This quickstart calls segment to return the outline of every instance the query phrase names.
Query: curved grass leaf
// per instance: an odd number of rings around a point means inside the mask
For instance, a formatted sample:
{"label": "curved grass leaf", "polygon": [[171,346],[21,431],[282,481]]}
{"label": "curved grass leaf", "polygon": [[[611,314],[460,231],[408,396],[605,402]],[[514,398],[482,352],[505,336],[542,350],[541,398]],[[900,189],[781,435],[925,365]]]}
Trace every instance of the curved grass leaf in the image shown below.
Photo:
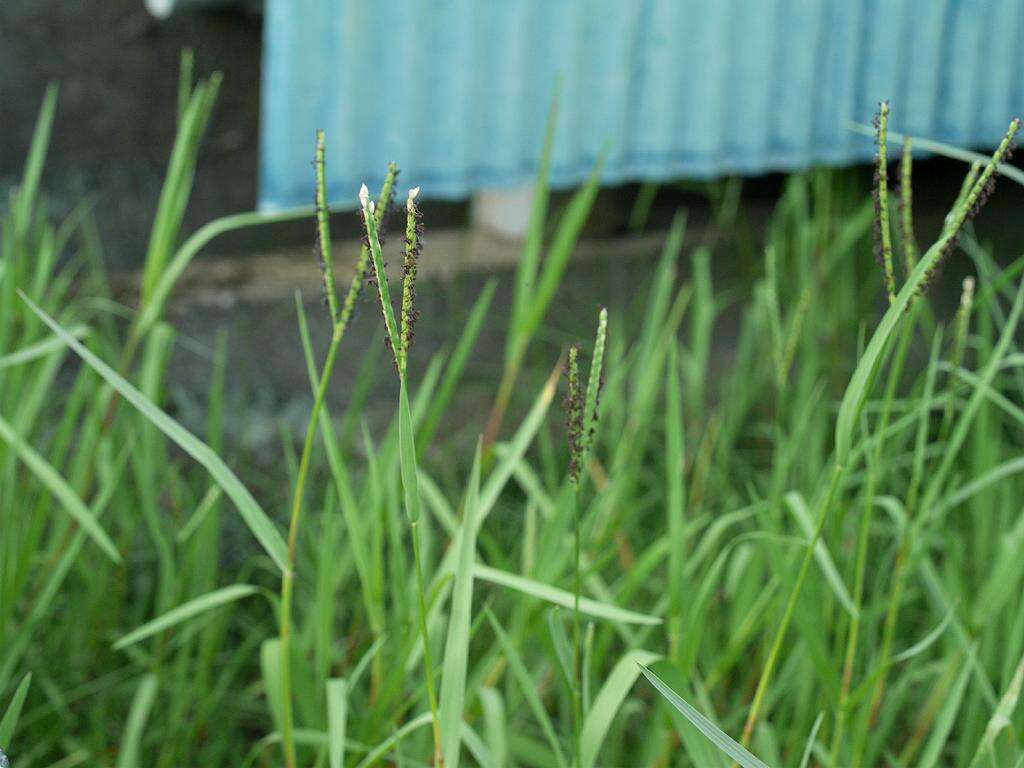
{"label": "curved grass leaf", "polygon": [[157,691],[158,681],[155,675],[150,674],[144,677],[137,690],[130,709],[123,733],[120,750],[116,764],[116,768],[136,768],[144,764],[140,760],[142,753],[141,741]]}
{"label": "curved grass leaf", "polygon": [[12,425],[0,416],[0,439],[9,444],[25,465],[58,501],[64,509],[96,543],[114,563],[120,563],[122,559],[110,537],[79,496],[49,462],[24,441],[15,431]]}
{"label": "curved grass leaf", "polygon": [[257,587],[245,584],[238,584],[215,590],[187,602],[143,625],[119,639],[112,647],[116,650],[121,650],[140,641],[179,624],[216,607],[253,595],[259,591]]}
{"label": "curved grass leaf", "polygon": [[[823,539],[819,536],[814,546],[814,556],[827,582],[840,603],[851,617],[855,617],[858,612],[829,551]],[[814,537],[814,521],[803,497],[800,493],[794,491],[787,494],[785,498],[788,507],[798,522],[805,535],[810,539]]]}
{"label": "curved grass leaf", "polygon": [[[43,357],[65,346],[64,342],[59,338],[49,337],[0,357],[0,369],[21,365]],[[69,329],[69,333],[77,338],[84,338],[89,335],[90,329],[83,325],[76,325]]]}
{"label": "curved grass leaf", "polygon": [[377,763],[381,757],[391,750],[394,745],[410,733],[431,723],[432,717],[430,712],[425,712],[411,719],[368,753],[364,759],[358,764],[357,768],[366,768]]}
{"label": "curved grass leaf", "polygon": [[32,673],[27,673],[19,684],[10,703],[7,708],[3,717],[0,721],[0,747],[9,748],[31,683]]}
{"label": "curved grass leaf", "polygon": [[768,768],[767,765],[731,738],[709,719],[680,697],[654,673],[644,666],[640,665],[641,672],[663,696],[707,738],[719,749],[744,768]]}
{"label": "curved grass leaf", "polygon": [[[555,605],[572,610],[575,604],[576,597],[573,593],[525,577],[477,563],[473,570],[475,577],[488,582],[513,589],[517,591]],[[658,617],[626,610],[613,605],[588,598],[581,597],[579,601],[580,612],[594,617],[631,624],[657,625],[662,623],[662,619]]]}
{"label": "curved grass leaf", "polygon": [[582,742],[582,768],[593,768],[596,764],[598,752],[614,718],[644,666],[652,663],[661,657],[657,654],[642,650],[631,650],[614,667],[597,695],[584,721],[581,738]]}
{"label": "curved grass leaf", "polygon": [[820,712],[815,720],[808,738],[800,765],[800,768],[807,768],[810,764],[810,760],[817,734],[824,719],[824,712]]}

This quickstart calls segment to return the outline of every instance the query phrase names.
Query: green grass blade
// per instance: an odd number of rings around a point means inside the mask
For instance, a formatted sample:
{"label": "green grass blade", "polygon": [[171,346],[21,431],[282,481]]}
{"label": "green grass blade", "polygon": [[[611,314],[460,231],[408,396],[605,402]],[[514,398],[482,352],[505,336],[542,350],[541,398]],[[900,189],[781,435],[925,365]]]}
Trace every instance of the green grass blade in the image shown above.
{"label": "green grass blade", "polygon": [[464,507],[462,527],[452,589],[449,620],[443,662],[439,706],[439,715],[443,739],[443,755],[446,768],[458,768],[460,756],[460,729],[465,701],[473,590],[473,571],[476,543],[476,520],[479,503],[481,446],[478,442]]}
{"label": "green grass blade", "polygon": [[[475,764],[481,768],[497,768],[496,761],[484,739],[465,721],[460,721],[457,725],[461,742],[465,745],[470,755],[476,760]],[[447,762],[444,767],[447,768]]]}
{"label": "green grass blade", "polygon": [[516,345],[516,335],[532,299],[544,238],[550,193],[549,180],[555,133],[557,122],[560,87],[556,85],[545,128],[545,137],[533,191],[534,195],[525,244],[517,268],[512,310],[509,325],[510,333],[506,348],[506,365],[511,365]]}
{"label": "green grass blade", "polygon": [[[57,337],[50,337],[0,357],[0,370],[5,368],[18,366],[41,358],[57,350],[65,348],[64,342]],[[79,339],[83,339],[87,337],[90,331],[86,326],[76,325],[69,329],[70,334]]]}
{"label": "green grass blade", "polygon": [[500,768],[505,768],[508,764],[509,739],[508,728],[508,716],[502,695],[492,687],[484,687],[479,690],[478,696],[484,719],[484,737],[495,764]]}
{"label": "green grass blade", "polygon": [[664,697],[674,707],[685,717],[709,740],[720,750],[731,758],[744,768],[768,768],[768,766],[730,737],[709,719],[680,697],[658,677],[648,669],[641,665],[641,670],[644,675]]}
{"label": "green grass blade", "polygon": [[992,714],[986,726],[984,736],[970,764],[970,768],[980,765],[986,754],[990,756],[993,765],[997,764],[998,758],[995,752],[995,742],[1000,733],[1008,729],[1013,729],[1013,718],[1024,684],[1024,655],[1022,655],[1006,690],[1000,700],[996,710]]}
{"label": "green grass blade", "polygon": [[84,346],[52,318],[19,291],[22,298],[37,316],[93,369],[161,431],[203,466],[233,502],[248,527],[279,568],[284,570],[287,560],[286,545],[281,534],[247,489],[216,453],[149,400],[142,393]]}
{"label": "green grass blade", "polygon": [[567,768],[568,764],[563,753],[553,724],[538,693],[536,681],[531,677],[521,656],[508,634],[493,615],[489,608],[485,608],[485,612],[504,654],[510,669],[517,682],[530,710],[545,736],[548,742],[559,768]]}
{"label": "green grass blade", "polygon": [[[814,556],[828,584],[843,607],[850,616],[857,616],[857,610],[831,555],[823,539],[819,536],[814,547]],[[789,492],[785,498],[786,504],[797,521],[804,534],[810,539],[814,536],[814,521],[802,495],[797,492]]]}
{"label": "green grass blade", "polygon": [[661,656],[642,650],[632,650],[620,659],[610,673],[597,695],[590,710],[587,714],[582,728],[582,768],[591,768],[595,767],[600,748],[616,715],[641,672],[641,667],[651,664]]}
{"label": "green grass blade", "polygon": [[821,712],[815,720],[808,738],[799,768],[808,768],[813,749],[818,732],[824,720],[824,712]]}
{"label": "green grass blade", "polygon": [[237,584],[215,590],[187,602],[141,626],[119,639],[113,646],[114,650],[121,650],[208,611],[221,606],[255,594],[260,591],[257,587],[245,584]]}
{"label": "green grass blade", "polygon": [[245,228],[282,223],[315,216],[315,208],[311,206],[277,212],[248,212],[226,216],[205,224],[186,239],[156,278],[153,288],[141,305],[135,321],[134,335],[142,338],[161,319],[168,300],[175,286],[191,262],[202,249],[218,236]]}
{"label": "green grass blade", "polygon": [[158,203],[143,269],[142,290],[142,304],[148,299],[175,246],[193,182],[200,143],[209,121],[220,84],[222,75],[215,73],[208,81],[196,87],[182,117],[170,158],[167,172]]}
{"label": "green grass blade", "polygon": [[344,762],[348,700],[348,684],[344,678],[332,678],[327,681],[326,688],[328,715],[328,755],[330,768],[344,768]]}
{"label": "green grass blade", "polygon": [[[477,563],[474,567],[474,575],[478,579],[509,588],[551,604],[572,610],[575,604],[575,594],[519,575]],[[662,623],[661,618],[620,608],[608,603],[581,597],[579,601],[580,612],[596,618],[629,624],[650,625],[658,625]]]}
{"label": "green grass blade", "polygon": [[[888,131],[889,138],[896,143],[911,139],[915,150],[921,150],[964,162],[968,164],[989,162],[989,156],[946,143],[926,138]],[[1024,172],[1009,162],[999,163],[998,169],[1000,174],[1024,187]],[[862,135],[874,137],[876,131],[872,126],[849,122],[847,128]]]}
{"label": "green grass blade", "polygon": [[953,686],[952,691],[947,694],[930,733],[924,750],[918,764],[918,768],[934,768],[939,765],[943,749],[955,724],[958,713],[961,707],[971,673],[971,664],[964,664]]}
{"label": "green grass blade", "polygon": [[274,726],[279,735],[281,732],[283,697],[283,690],[281,678],[281,646],[280,639],[275,637],[264,641],[260,648],[260,667],[264,690]]}
{"label": "green grass blade", "polygon": [[548,379],[512,439],[508,442],[506,452],[489,475],[481,490],[480,507],[476,524],[480,526],[494,506],[508,481],[512,476],[518,463],[523,456],[544,422],[549,407],[555,395],[557,384],[562,372],[562,366],[558,363],[552,371]]}
{"label": "green grass blade", "polygon": [[28,672],[19,684],[0,722],[0,747],[9,749],[31,684],[32,674]]}
{"label": "green grass blade", "polygon": [[71,516],[114,563],[120,563],[122,559],[110,537],[75,491],[51,465],[16,433],[12,425],[0,416],[0,439],[9,444],[24,464],[59,502],[64,510]]}
{"label": "green grass blade", "polygon": [[541,269],[538,285],[530,298],[529,308],[525,308],[523,319],[517,331],[517,340],[511,359],[515,360],[525,353],[527,346],[540,325],[560,284],[572,253],[597,197],[603,161],[599,161],[584,186],[575,193],[560,221],[553,238],[551,246]]}
{"label": "green grass blade", "polygon": [[463,330],[447,363],[443,377],[420,425],[417,436],[417,448],[421,455],[431,443],[442,418],[449,406],[462,376],[471,353],[475,346],[488,314],[497,285],[497,281],[491,278],[487,283],[474,305],[465,323]]}
{"label": "green grass blade", "polygon": [[192,515],[176,536],[177,544],[184,544],[202,524],[212,510],[216,508],[223,492],[220,486],[212,484]]}
{"label": "green grass blade", "polygon": [[45,159],[50,141],[50,136],[55,114],[59,87],[54,83],[50,83],[47,87],[37,119],[18,194],[15,209],[15,222],[23,231],[29,227],[32,211],[35,205]]}
{"label": "green grass blade", "polygon": [[121,744],[116,763],[116,768],[139,768],[147,763],[140,761],[143,753],[141,744],[146,725],[157,693],[158,681],[156,675],[145,675],[137,690],[130,709],[121,740]]}
{"label": "green grass blade", "polygon": [[430,724],[432,720],[431,712],[425,712],[408,720],[390,736],[367,753],[363,760],[358,763],[357,768],[368,768],[374,765],[398,743],[407,736],[418,729]]}

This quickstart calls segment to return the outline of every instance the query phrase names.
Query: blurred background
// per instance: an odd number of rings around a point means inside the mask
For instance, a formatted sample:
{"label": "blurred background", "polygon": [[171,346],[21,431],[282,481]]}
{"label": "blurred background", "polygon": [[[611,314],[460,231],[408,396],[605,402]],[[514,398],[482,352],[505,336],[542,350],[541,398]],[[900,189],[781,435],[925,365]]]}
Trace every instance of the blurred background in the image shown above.
{"label": "blurred background", "polygon": [[[365,0],[4,0],[0,5],[0,99],[4,109],[0,185],[5,195],[18,179],[46,84],[59,84],[56,120],[43,183],[52,213],[61,218],[86,199],[115,288],[130,305],[177,128],[181,52],[194,51],[194,78],[223,73],[219,95],[201,148],[183,228],[185,234],[218,217],[247,210],[275,211],[310,205],[313,192],[312,161],[314,129],[327,130],[329,186],[339,247],[355,244],[359,225],[351,210],[361,181],[376,189],[390,160],[400,166],[399,194],[421,185],[428,229],[424,301],[432,301],[438,345],[459,322],[460,312],[488,274],[509,274],[520,253],[549,118],[553,116],[550,175],[556,212],[572,190],[598,172],[602,187],[575,254],[566,314],[597,301],[627,300],[661,246],[668,223],[680,207],[688,211],[688,241],[712,246],[715,278],[727,286],[758,274],[761,233],[790,173],[826,168],[832,182],[868,194],[874,143],[854,126],[869,126],[881,98],[891,103],[890,130],[980,150],[996,145],[1011,116],[1024,112],[1024,83],[1017,43],[1024,39],[1024,5],[1016,0],[826,0],[543,0],[399,0],[382,3]],[[294,353],[292,292],[297,285],[314,297],[318,281],[309,219],[234,231],[211,242],[188,270],[173,307],[176,323],[204,349],[222,325],[245,330],[232,338],[241,379],[276,393],[304,387],[297,357],[269,367],[260,356]],[[964,175],[964,163],[917,153],[914,204],[923,242],[938,227]],[[1019,250],[1024,238],[1016,212],[1022,193],[1013,184],[982,213],[1000,251]],[[180,352],[177,376],[204,379],[209,364]],[[496,307],[510,281],[502,280]]]}
{"label": "blurred background", "polygon": [[[850,130],[850,122],[869,123],[880,98],[892,103],[891,129],[964,146],[990,147],[1024,105],[1018,42],[1024,39],[1024,5],[1014,0],[893,1],[709,0],[508,0],[493,3],[470,0],[145,0],[5,0],[0,6],[0,91],[5,117],[0,153],[0,186],[10,187],[19,174],[44,87],[53,80],[62,86],[46,185],[58,209],[91,194],[111,262],[130,265],[145,239],[174,136],[179,57],[185,47],[195,50],[197,75],[222,70],[225,79],[204,148],[185,229],[237,210],[307,205],[312,196],[310,162],[314,129],[327,130],[331,195],[336,203],[352,203],[360,182],[378,185],[388,161],[398,162],[406,186],[420,185],[427,200],[467,201],[477,195],[485,222],[499,219],[488,213],[488,190],[505,191],[503,228],[514,235],[522,226],[524,199],[535,177],[549,109],[559,93],[551,184],[560,189],[581,183],[602,159],[601,182],[635,197],[637,183],[764,175],[822,165],[846,165],[871,159],[872,142]],[[465,211],[456,205],[441,221],[462,224]],[[244,233],[227,247],[252,248]]]}

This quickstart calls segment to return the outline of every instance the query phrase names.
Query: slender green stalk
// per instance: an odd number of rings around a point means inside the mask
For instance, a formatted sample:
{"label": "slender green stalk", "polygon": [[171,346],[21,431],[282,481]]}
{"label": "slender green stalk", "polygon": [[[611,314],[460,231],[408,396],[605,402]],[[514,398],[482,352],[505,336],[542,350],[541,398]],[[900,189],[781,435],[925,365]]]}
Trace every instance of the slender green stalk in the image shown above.
{"label": "slender green stalk", "polygon": [[748,746],[760,716],[766,694],[770,685],[786,634],[813,558],[815,549],[821,537],[828,514],[845,473],[844,465],[835,463],[829,487],[819,511],[813,535],[807,546],[795,581],[773,640],[744,725],[741,742],[744,747]]}
{"label": "slender green stalk", "polygon": [[[848,712],[849,697],[859,643],[870,536],[875,506],[875,491],[877,480],[877,468],[886,442],[879,440],[876,445],[872,459],[867,462],[867,481],[864,493],[864,505],[859,526],[855,559],[854,588],[853,600],[856,611],[852,616],[843,665],[842,686],[837,710],[830,757],[830,765],[837,766],[838,753],[844,738]],[[908,320],[902,330],[898,347],[889,371],[883,409],[876,434],[884,434],[889,424],[893,403],[916,324],[917,307],[913,306]]]}
{"label": "slender green stalk", "polygon": [[282,741],[285,763],[288,768],[295,768],[296,762],[292,697],[290,644],[292,629],[291,614],[294,586],[294,573],[296,558],[297,542],[303,503],[320,412],[324,403],[342,334],[335,330],[332,336],[307,428],[295,486],[289,526],[287,567],[282,574],[280,636],[282,703]]}
{"label": "slender green stalk", "polygon": [[[951,353],[950,363],[954,370],[958,368],[963,364],[970,324],[972,309],[974,300],[975,280],[972,276],[968,276],[963,279],[961,298],[955,321],[953,347]],[[942,425],[939,433],[941,440],[946,437],[952,424],[954,405],[952,397],[947,403],[944,411]]]}

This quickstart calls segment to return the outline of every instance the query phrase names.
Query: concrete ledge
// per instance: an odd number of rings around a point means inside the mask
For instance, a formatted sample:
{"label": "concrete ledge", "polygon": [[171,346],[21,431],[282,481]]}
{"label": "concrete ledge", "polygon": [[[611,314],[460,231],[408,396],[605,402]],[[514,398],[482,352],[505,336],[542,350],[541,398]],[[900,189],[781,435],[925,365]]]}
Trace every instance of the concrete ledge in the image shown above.
{"label": "concrete ledge", "polygon": [[[186,270],[172,297],[170,311],[175,312],[192,305],[229,306],[238,301],[274,302],[290,298],[297,289],[310,296],[321,289],[321,274],[311,248],[286,248],[240,257],[199,256]],[[522,243],[496,235],[492,230],[454,228],[426,234],[419,272],[423,278],[447,281],[460,272],[480,272],[513,269],[520,256]],[[625,259],[657,253],[664,241],[665,232],[640,235],[582,240],[576,250],[573,261],[601,259],[613,256]],[[332,247],[339,284],[345,287],[351,278],[361,243],[355,239],[333,242]],[[137,270],[122,270],[111,273],[114,295],[126,304],[135,305],[141,272]],[[401,247],[393,239],[385,242],[384,253],[393,279],[397,279]]]}

